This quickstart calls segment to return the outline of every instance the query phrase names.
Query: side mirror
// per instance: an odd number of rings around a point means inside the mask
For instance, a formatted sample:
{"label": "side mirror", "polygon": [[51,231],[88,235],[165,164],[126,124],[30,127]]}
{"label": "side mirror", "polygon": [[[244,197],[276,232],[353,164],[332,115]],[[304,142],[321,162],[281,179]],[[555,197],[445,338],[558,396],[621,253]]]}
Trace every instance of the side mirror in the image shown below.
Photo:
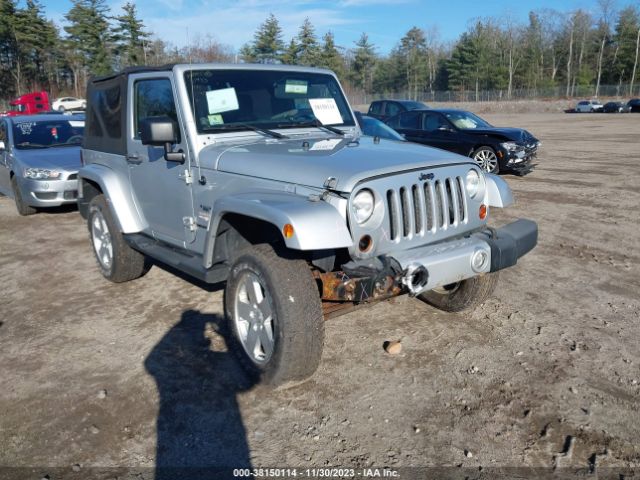
{"label": "side mirror", "polygon": [[148,117],[140,121],[140,137],[142,145],[159,146],[164,146],[164,157],[166,161],[182,163],[186,160],[183,152],[173,152],[172,144],[177,143],[177,130],[174,122],[168,117]]}

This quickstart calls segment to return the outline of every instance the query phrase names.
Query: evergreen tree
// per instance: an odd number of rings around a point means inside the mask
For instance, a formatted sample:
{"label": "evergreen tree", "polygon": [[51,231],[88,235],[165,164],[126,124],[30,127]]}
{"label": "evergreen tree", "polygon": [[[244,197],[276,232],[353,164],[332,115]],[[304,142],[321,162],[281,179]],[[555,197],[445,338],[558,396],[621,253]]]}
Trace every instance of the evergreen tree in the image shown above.
{"label": "evergreen tree", "polygon": [[294,65],[298,63],[299,46],[296,42],[295,38],[292,38],[287,48],[282,55],[281,59],[284,64]]}
{"label": "evergreen tree", "polygon": [[[636,63],[636,52],[638,35],[640,30],[640,14],[634,6],[629,6],[620,11],[615,27],[614,40],[617,48],[617,52],[613,66],[616,76],[616,81],[623,83],[630,82],[634,71],[634,66]],[[636,64],[636,76],[633,80],[637,81],[638,76]]]}
{"label": "evergreen tree", "polygon": [[65,17],[70,25],[63,27],[68,35],[67,43],[74,56],[80,56],[84,67],[93,75],[103,75],[112,71],[113,61],[111,46],[112,42],[110,27],[107,14],[108,8],[104,0],[72,0],[73,6]]}
{"label": "evergreen tree", "polygon": [[150,35],[146,32],[142,21],[138,18],[135,4],[128,2],[122,8],[125,14],[115,17],[117,24],[114,30],[116,45],[116,51],[119,58],[119,68],[126,67],[124,66],[147,64],[145,45],[148,40]]}
{"label": "evergreen tree", "polygon": [[371,93],[372,87],[374,67],[376,62],[375,48],[369,41],[367,34],[363,33],[357,42],[355,42],[356,47],[354,54],[351,79],[354,85],[362,89],[365,93]]}
{"label": "evergreen tree", "polygon": [[250,48],[246,53],[250,53],[249,57],[261,63],[273,63],[281,59],[284,48],[284,44],[282,38],[282,30],[276,17],[271,14],[259,28],[254,37],[254,41]]}
{"label": "evergreen tree", "polygon": [[9,98],[14,96],[20,92],[20,82],[15,82],[14,75],[18,57],[17,50],[17,43],[15,35],[16,10],[15,0],[0,0],[0,87],[2,88],[3,96]]}
{"label": "evergreen tree", "polygon": [[327,32],[323,38],[323,44],[319,56],[318,66],[330,69],[340,78],[344,76],[345,64],[344,59],[335,44],[334,36],[331,32]]}
{"label": "evergreen tree", "polygon": [[320,51],[314,29],[314,28],[307,17],[300,28],[297,38],[298,47],[297,64],[308,66],[313,66],[317,64],[319,60],[319,55]]}

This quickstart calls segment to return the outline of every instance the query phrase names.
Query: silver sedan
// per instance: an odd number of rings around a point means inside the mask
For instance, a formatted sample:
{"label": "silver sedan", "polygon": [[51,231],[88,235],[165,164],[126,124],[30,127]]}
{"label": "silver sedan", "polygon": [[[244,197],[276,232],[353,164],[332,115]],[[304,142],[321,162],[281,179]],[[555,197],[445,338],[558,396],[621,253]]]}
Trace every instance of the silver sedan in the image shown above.
{"label": "silver sedan", "polygon": [[0,193],[14,198],[18,212],[22,215],[34,214],[39,207],[52,207],[77,202],[77,174],[81,165],[80,150],[84,132],[84,117],[61,115],[34,115],[8,118],[0,118]]}

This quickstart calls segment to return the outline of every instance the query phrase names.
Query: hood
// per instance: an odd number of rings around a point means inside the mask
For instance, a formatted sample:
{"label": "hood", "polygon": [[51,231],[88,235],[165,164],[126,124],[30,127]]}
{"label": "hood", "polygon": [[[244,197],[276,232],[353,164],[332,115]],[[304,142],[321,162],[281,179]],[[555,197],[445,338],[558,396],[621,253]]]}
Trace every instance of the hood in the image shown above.
{"label": "hood", "polygon": [[332,189],[349,193],[357,183],[367,178],[394,173],[407,170],[428,168],[445,164],[470,163],[469,158],[437,149],[409,143],[381,139],[376,143],[372,137],[363,137],[358,139],[325,137],[278,140],[270,139],[263,139],[240,145],[218,145],[205,148],[200,155],[200,165],[204,168],[213,168],[221,171],[319,188],[323,188],[325,181],[332,176],[338,182]]}
{"label": "hood", "polygon": [[530,143],[537,140],[531,133],[523,129],[503,127],[491,127],[489,128],[481,128],[465,130],[465,133],[476,135],[486,135],[494,137],[499,137],[503,139],[524,143]]}
{"label": "hood", "polygon": [[72,172],[76,172],[81,168],[80,155],[81,146],[72,146],[68,147],[63,147],[24,149],[14,149],[13,154],[20,162],[26,166],[34,168],[61,169]]}

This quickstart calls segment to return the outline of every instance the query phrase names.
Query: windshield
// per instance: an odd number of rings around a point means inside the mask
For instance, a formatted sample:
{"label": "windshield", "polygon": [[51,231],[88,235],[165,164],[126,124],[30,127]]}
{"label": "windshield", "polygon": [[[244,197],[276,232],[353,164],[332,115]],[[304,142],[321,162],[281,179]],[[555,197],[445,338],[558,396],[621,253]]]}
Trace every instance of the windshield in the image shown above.
{"label": "windshield", "polygon": [[249,130],[249,125],[262,128],[291,128],[301,126],[312,126],[317,123],[335,126],[355,126],[348,104],[335,78],[331,75],[319,73],[258,70],[193,70],[185,73],[185,81],[198,132],[203,133],[234,130]]}
{"label": "windshield", "polygon": [[84,120],[30,120],[28,121],[15,121],[13,124],[13,137],[16,148],[31,148],[61,146],[76,146],[81,144],[84,131]]}
{"label": "windshield", "polygon": [[405,141],[404,137],[387,125],[376,119],[363,115],[361,123],[362,130],[364,135],[368,136],[385,138],[390,140]]}
{"label": "windshield", "polygon": [[474,114],[470,112],[444,112],[444,114],[449,121],[455,125],[459,129],[467,130],[468,129],[487,128],[491,128],[491,125],[487,122]]}

